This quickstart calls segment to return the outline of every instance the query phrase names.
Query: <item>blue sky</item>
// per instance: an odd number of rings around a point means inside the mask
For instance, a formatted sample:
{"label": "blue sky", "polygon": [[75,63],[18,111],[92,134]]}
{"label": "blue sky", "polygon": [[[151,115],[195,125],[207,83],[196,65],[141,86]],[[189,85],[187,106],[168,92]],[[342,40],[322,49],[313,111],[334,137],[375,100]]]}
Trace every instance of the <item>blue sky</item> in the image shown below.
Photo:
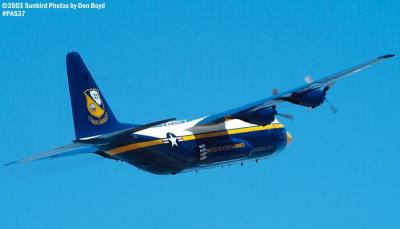
{"label": "blue sky", "polygon": [[[171,117],[192,119],[238,106],[270,95],[272,88],[289,89],[302,84],[305,75],[312,74],[314,78],[319,78],[386,53],[400,53],[400,3],[396,1],[328,1],[271,2],[267,1],[112,1],[103,11],[35,10],[20,18],[0,18],[1,51],[0,118],[1,163],[69,143],[74,137],[65,65],[65,54],[72,50],[80,52],[118,118],[124,122],[145,123]],[[158,176],[143,172],[127,164],[103,159],[94,155],[44,161],[18,166],[0,168],[0,228],[293,228],[400,228],[400,175],[398,163],[400,159],[398,90],[400,70],[398,58],[380,64],[337,83],[328,96],[340,111],[334,116],[326,105],[312,111],[288,104],[280,106],[280,111],[295,114],[294,121],[282,120],[295,139],[293,143],[277,156],[259,163],[250,162],[241,167],[235,166],[173,176]]]}

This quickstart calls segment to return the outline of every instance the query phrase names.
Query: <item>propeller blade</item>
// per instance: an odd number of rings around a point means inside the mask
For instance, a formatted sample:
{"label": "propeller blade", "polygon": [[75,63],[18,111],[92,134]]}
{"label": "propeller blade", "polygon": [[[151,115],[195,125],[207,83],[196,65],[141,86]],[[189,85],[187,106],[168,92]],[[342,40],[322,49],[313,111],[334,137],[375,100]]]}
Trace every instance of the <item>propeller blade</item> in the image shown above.
{"label": "propeller blade", "polygon": [[306,75],[304,79],[304,81],[308,84],[312,83],[313,81],[313,79],[311,75]]}
{"label": "propeller blade", "polygon": [[294,120],[292,119],[294,118],[293,115],[287,114],[277,113],[276,115],[286,118],[290,120]]}
{"label": "propeller blade", "polygon": [[327,104],[328,104],[330,108],[333,113],[337,113],[337,110],[326,98],[324,99]]}
{"label": "propeller blade", "polygon": [[276,113],[275,114],[275,115],[283,117],[289,119],[289,120],[293,120],[293,116],[289,114],[278,113],[277,110],[277,108],[275,104],[272,108],[274,109]]}

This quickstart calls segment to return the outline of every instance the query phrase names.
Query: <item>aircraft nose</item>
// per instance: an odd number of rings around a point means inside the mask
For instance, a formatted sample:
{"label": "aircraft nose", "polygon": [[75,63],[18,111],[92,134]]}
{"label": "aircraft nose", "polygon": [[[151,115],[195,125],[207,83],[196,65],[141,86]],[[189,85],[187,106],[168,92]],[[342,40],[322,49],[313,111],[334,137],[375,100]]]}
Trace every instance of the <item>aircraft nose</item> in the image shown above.
{"label": "aircraft nose", "polygon": [[286,132],[287,142],[289,145],[292,141],[292,135],[288,132]]}

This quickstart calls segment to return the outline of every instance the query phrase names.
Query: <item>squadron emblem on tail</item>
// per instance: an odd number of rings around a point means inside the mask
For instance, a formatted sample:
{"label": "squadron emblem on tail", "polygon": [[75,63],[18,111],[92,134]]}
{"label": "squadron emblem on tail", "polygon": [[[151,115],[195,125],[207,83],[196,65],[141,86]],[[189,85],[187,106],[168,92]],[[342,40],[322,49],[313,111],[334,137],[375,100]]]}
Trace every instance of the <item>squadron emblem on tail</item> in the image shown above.
{"label": "squadron emblem on tail", "polygon": [[99,92],[98,89],[92,88],[85,90],[84,93],[86,99],[86,103],[87,109],[90,115],[88,116],[88,120],[94,125],[101,125],[107,122],[108,118],[108,115],[106,111]]}

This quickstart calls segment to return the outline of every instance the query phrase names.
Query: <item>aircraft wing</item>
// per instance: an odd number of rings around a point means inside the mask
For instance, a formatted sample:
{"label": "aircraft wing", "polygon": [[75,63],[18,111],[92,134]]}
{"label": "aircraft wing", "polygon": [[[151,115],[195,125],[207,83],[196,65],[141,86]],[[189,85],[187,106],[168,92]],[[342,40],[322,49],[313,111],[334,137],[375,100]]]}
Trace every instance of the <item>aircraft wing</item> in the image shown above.
{"label": "aircraft wing", "polygon": [[150,127],[165,123],[170,121],[175,120],[175,118],[167,119],[150,123],[121,130],[105,134],[82,139],[75,140],[73,143],[62,146],[49,151],[44,152],[32,155],[22,159],[14,161],[4,164],[4,166],[20,163],[25,163],[38,160],[52,158],[56,158],[75,155],[80,154],[97,153],[102,155],[102,152],[97,150],[96,146],[108,144],[121,137]]}
{"label": "aircraft wing", "polygon": [[332,85],[338,80],[345,77],[362,70],[379,62],[384,60],[396,56],[393,54],[387,54],[368,61],[364,63],[358,65],[323,78],[288,91],[274,95],[270,97],[239,107],[206,117],[195,125],[198,126],[210,125],[222,122],[227,118],[244,117],[249,113],[264,108],[273,106],[280,102],[289,101],[293,97],[302,93],[305,93],[312,90]]}
{"label": "aircraft wing", "polygon": [[93,153],[97,151],[97,149],[86,144],[78,143],[72,143],[54,149],[49,151],[44,152],[32,155],[25,158],[14,161],[4,164],[4,166],[8,166],[13,164],[22,163],[27,163],[33,161],[44,159],[55,158],[74,155],[81,154]]}

